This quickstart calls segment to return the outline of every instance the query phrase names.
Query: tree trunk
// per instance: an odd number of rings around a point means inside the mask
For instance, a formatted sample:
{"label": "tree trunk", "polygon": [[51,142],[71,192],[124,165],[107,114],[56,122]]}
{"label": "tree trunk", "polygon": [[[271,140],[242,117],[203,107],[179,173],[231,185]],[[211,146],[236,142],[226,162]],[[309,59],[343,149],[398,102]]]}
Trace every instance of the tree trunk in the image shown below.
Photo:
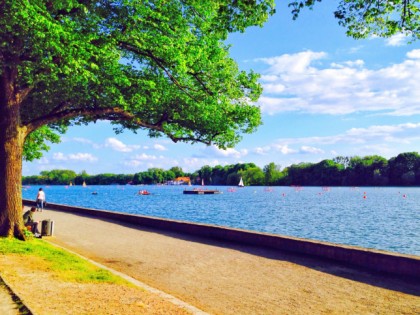
{"label": "tree trunk", "polygon": [[22,169],[22,158],[23,146],[25,138],[25,128],[20,126],[19,100],[10,79],[10,73],[4,71],[0,78],[0,236],[10,237],[14,236],[20,239],[24,239],[23,230],[22,205],[22,189],[21,185]]}

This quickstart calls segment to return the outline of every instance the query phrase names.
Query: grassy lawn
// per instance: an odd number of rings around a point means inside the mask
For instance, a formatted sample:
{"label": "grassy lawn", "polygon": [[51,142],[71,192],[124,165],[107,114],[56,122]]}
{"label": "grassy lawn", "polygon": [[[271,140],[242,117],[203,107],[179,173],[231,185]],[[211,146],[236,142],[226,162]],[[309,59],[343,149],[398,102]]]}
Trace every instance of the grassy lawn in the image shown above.
{"label": "grassy lawn", "polygon": [[106,270],[100,268],[81,258],[62,249],[56,247],[40,239],[31,239],[27,241],[20,241],[16,239],[4,238],[0,238],[0,255],[11,255],[30,256],[30,259],[36,264],[36,268],[50,272],[60,279],[67,281],[86,283],[109,283],[131,285],[130,283]]}

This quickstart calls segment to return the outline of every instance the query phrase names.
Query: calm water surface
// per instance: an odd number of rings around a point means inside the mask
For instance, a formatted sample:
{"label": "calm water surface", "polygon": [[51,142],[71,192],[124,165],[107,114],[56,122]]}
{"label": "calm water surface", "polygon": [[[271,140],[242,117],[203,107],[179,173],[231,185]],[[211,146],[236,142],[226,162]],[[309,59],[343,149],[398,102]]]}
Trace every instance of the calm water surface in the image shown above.
{"label": "calm water surface", "polygon": [[[273,187],[271,191],[263,187],[255,187],[235,188],[235,192],[229,192],[227,187],[208,187],[220,190],[224,193],[217,195],[185,195],[181,192],[186,187],[174,186],[43,186],[48,202],[64,204],[179,220],[217,225],[298,237],[410,254],[420,255],[420,188],[393,187],[379,188],[371,187],[367,188],[335,187],[328,188],[318,187]],[[30,186],[23,189],[23,198],[34,200],[40,186]],[[153,195],[145,196],[137,195],[138,189],[147,189]]]}

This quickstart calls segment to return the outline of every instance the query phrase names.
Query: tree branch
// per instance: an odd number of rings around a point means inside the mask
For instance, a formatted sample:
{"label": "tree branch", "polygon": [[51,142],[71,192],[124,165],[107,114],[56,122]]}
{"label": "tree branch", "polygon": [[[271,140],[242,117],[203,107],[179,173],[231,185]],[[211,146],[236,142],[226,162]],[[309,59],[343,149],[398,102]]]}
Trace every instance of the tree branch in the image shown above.
{"label": "tree branch", "polygon": [[131,113],[125,111],[119,107],[106,107],[104,108],[78,108],[60,111],[61,112],[51,112],[32,121],[26,125],[28,134],[44,125],[46,125],[66,119],[70,119],[80,117],[88,117],[100,119],[119,120],[124,120],[129,121],[141,127],[161,131],[163,131],[162,124],[151,124],[143,121]]}
{"label": "tree branch", "polygon": [[128,43],[124,42],[119,42],[119,46],[130,51],[149,58],[158,66],[158,68],[162,69],[171,81],[183,92],[189,97],[195,101],[199,101],[193,97],[179,81],[175,78],[170,71],[165,65],[165,60],[154,55],[152,51],[151,50],[147,50],[143,51],[132,45]]}
{"label": "tree branch", "polygon": [[211,96],[215,95],[214,94],[210,89],[208,89],[204,82],[199,78],[199,74],[198,73],[188,72],[188,74],[189,74],[195,78],[197,82],[201,85],[205,92]]}
{"label": "tree branch", "polygon": [[[128,121],[133,124],[141,127],[161,132],[168,136],[173,142],[184,141],[199,142],[207,145],[211,145],[212,141],[202,139],[199,137],[190,136],[186,137],[177,137],[165,131],[163,127],[163,123],[168,121],[168,115],[163,114],[160,120],[156,123],[148,123],[135,116],[135,115],[124,110],[118,107],[109,107],[105,108],[93,108],[89,109],[81,108],[65,110],[55,113],[51,112],[50,114],[43,116],[27,124],[27,135],[42,126],[50,124],[65,119],[70,119],[84,116],[93,118],[110,120],[113,121]],[[218,134],[214,134],[211,138],[214,138]]]}
{"label": "tree branch", "polygon": [[212,141],[210,140],[205,140],[198,138],[192,137],[176,137],[170,134],[165,134],[175,143],[179,141],[197,142],[199,142],[207,145],[211,145],[212,143]]}

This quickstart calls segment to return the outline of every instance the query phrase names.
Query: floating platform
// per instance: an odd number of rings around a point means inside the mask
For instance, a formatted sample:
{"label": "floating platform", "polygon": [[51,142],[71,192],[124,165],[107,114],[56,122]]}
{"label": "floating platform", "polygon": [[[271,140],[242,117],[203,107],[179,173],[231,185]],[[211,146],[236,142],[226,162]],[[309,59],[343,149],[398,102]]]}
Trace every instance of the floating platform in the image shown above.
{"label": "floating platform", "polygon": [[222,192],[218,190],[214,190],[200,189],[195,189],[191,190],[185,190],[184,189],[183,194],[193,194],[197,195],[210,194],[221,194]]}

